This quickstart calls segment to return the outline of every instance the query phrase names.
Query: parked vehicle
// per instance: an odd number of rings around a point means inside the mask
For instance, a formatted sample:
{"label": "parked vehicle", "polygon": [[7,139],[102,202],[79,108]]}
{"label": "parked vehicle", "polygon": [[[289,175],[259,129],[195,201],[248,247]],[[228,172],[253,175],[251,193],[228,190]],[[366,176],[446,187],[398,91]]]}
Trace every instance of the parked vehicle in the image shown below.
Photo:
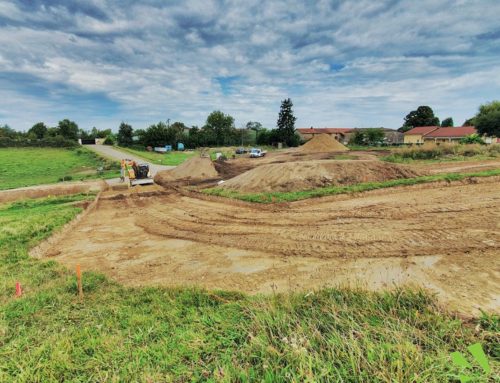
{"label": "parked vehicle", "polygon": [[235,152],[237,154],[244,154],[248,152],[248,150],[247,149],[243,147],[240,147],[236,149]]}
{"label": "parked vehicle", "polygon": [[263,151],[262,149],[258,148],[252,148],[250,151],[250,157],[253,158],[257,158],[265,156],[267,153],[267,151]]}

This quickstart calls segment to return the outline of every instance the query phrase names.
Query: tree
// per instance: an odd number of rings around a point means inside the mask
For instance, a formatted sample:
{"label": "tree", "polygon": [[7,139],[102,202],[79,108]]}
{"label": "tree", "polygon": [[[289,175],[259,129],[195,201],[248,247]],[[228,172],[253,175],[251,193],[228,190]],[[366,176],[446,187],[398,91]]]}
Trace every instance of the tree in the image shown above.
{"label": "tree", "polygon": [[18,135],[18,133],[8,125],[6,124],[3,126],[0,125],[0,137],[16,138]]}
{"label": "tree", "polygon": [[475,117],[471,117],[473,118],[470,118],[465,121],[462,126],[475,126]]}
{"label": "tree", "polygon": [[383,128],[368,128],[366,129],[356,129],[352,135],[349,142],[350,144],[359,145],[377,145],[383,142],[385,138],[385,134]]}
{"label": "tree", "polygon": [[212,132],[215,137],[216,145],[225,145],[233,143],[233,138],[237,135],[236,130],[234,126],[234,119],[231,115],[227,115],[220,111],[213,111],[207,118],[206,123],[203,130],[207,129],[208,132]]}
{"label": "tree", "polygon": [[117,138],[118,145],[126,147],[131,146],[133,143],[133,130],[132,126],[123,122],[122,122],[119,127]]}
{"label": "tree", "polygon": [[48,129],[46,125],[42,122],[38,122],[29,129],[28,134],[33,134],[35,135],[37,139],[41,139],[45,137],[47,135]]}
{"label": "tree", "polygon": [[60,136],[61,135],[65,138],[71,140],[77,140],[78,138],[78,134],[79,130],[78,126],[75,122],[68,120],[70,119],[65,119],[60,121],[59,120],[58,127]]}
{"label": "tree", "polygon": [[452,127],[454,126],[454,122],[452,117],[448,117],[448,118],[443,119],[441,123],[441,127]]}
{"label": "tree", "polygon": [[379,144],[384,141],[385,135],[385,134],[382,128],[366,128],[364,132],[366,137],[366,141],[368,145],[375,145]]}
{"label": "tree", "polygon": [[403,126],[397,130],[404,132],[418,126],[439,126],[439,118],[435,116],[433,110],[428,106],[419,106],[416,110],[412,111],[405,117]]}
{"label": "tree", "polygon": [[292,108],[293,104],[290,98],[289,98],[282,101],[280,109],[279,116],[277,122],[277,129],[276,134],[279,141],[284,143],[288,146],[298,146],[301,139],[297,140],[297,136],[295,130],[295,125],[296,117],[294,116]]}
{"label": "tree", "polygon": [[263,129],[263,127],[261,123],[259,122],[250,121],[245,125],[246,129],[253,130],[257,132]]}
{"label": "tree", "polygon": [[475,126],[477,130],[480,135],[484,135],[500,137],[500,101],[494,101],[480,106],[478,114],[474,117],[475,121]]}

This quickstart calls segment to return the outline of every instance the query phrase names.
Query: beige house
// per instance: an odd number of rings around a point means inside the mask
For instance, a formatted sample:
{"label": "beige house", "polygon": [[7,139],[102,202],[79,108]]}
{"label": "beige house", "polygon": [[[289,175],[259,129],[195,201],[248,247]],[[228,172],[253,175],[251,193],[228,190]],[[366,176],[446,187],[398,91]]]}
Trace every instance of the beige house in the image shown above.
{"label": "beige house", "polygon": [[424,136],[425,136],[434,131],[441,128],[438,126],[428,126],[426,127],[416,127],[404,133],[404,137],[403,142],[405,144],[423,144],[424,142]]}

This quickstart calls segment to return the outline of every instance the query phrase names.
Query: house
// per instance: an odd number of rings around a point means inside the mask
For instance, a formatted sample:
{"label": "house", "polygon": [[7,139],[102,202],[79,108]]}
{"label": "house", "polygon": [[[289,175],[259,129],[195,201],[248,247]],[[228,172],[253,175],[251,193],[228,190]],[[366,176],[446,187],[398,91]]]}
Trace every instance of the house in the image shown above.
{"label": "house", "polygon": [[304,141],[308,141],[316,135],[323,134],[327,134],[339,141],[343,143],[349,141],[349,134],[356,130],[353,128],[315,128],[312,127],[308,128],[298,128],[297,131],[301,137]]}
{"label": "house", "polygon": [[405,144],[422,144],[424,141],[424,136],[440,128],[439,126],[427,126],[425,127],[416,127],[404,133],[404,137],[403,142]]}
{"label": "house", "polygon": [[465,126],[461,127],[445,127],[439,128],[423,136],[425,142],[431,141],[432,142],[449,142],[458,141],[463,138],[472,134],[477,134],[477,130],[472,126]]}

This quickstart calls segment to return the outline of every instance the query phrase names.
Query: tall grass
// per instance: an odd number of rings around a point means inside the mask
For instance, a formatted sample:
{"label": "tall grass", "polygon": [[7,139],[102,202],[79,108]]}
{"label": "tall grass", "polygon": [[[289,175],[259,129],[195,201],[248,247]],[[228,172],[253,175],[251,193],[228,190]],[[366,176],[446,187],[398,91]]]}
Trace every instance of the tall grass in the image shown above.
{"label": "tall grass", "polygon": [[[74,274],[53,261],[35,260],[28,257],[27,250],[76,215],[80,209],[71,204],[87,196],[67,196],[0,206],[0,382],[171,382],[204,381],[217,382],[457,382],[458,370],[451,364],[449,354],[454,350],[466,352],[466,346],[480,341],[489,356],[493,373],[498,373],[498,316],[488,315],[469,323],[439,310],[433,297],[416,288],[377,293],[353,289],[325,289],[312,292],[249,297],[235,292],[208,291],[191,288],[168,289],[160,288],[126,288],[97,273],[83,272],[85,299],[79,303]],[[22,298],[13,298],[15,281],[21,281],[25,291]]]}
{"label": "tall grass", "polygon": [[466,144],[457,144],[443,143],[439,145],[432,143],[427,143],[421,146],[412,146],[393,150],[392,154],[383,158],[385,160],[391,162],[404,162],[410,160],[432,160],[441,159],[456,160],[465,159],[478,156],[483,157],[496,157],[500,156],[500,145],[494,145]]}

